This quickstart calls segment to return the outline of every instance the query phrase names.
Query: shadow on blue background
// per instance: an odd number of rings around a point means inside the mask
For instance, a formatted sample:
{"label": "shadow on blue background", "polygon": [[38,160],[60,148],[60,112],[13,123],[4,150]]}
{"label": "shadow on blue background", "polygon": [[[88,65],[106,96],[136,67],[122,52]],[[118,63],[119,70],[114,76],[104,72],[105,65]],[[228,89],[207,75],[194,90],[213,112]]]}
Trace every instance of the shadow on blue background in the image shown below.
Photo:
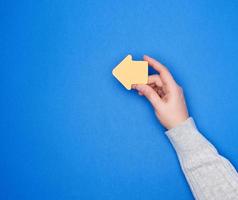
{"label": "shadow on blue background", "polygon": [[45,0],[43,1],[1,1],[0,62],[1,99],[0,148],[1,155],[0,170],[0,199],[58,199],[96,199],[119,199],[193,199],[192,195],[179,166],[174,150],[164,134],[164,130],[158,123],[150,106],[143,97],[138,96],[135,92],[125,90],[111,75],[111,71],[129,52],[136,59],[142,59],[143,54],[151,55],[169,67],[178,82],[184,89],[190,111],[202,133],[238,168],[237,148],[238,144],[237,124],[238,120],[238,85],[237,80],[238,36],[238,1],[164,1],[160,0],[144,1],[85,1],[61,0],[55,1]]}

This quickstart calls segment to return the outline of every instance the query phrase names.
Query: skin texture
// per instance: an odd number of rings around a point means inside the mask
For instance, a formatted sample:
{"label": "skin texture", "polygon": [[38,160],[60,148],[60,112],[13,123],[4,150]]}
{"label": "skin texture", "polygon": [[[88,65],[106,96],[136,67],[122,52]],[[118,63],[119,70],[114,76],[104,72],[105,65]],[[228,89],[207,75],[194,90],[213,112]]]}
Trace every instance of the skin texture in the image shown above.
{"label": "skin texture", "polygon": [[148,79],[148,84],[140,84],[132,85],[132,88],[137,90],[140,96],[145,96],[152,105],[154,109],[156,116],[160,122],[165,128],[170,129],[175,127],[186,120],[189,117],[187,108],[184,97],[182,88],[178,85],[169,71],[166,67],[154,59],[148,56],[144,56],[144,60],[148,62],[148,64],[158,72],[158,74],[150,75]]}

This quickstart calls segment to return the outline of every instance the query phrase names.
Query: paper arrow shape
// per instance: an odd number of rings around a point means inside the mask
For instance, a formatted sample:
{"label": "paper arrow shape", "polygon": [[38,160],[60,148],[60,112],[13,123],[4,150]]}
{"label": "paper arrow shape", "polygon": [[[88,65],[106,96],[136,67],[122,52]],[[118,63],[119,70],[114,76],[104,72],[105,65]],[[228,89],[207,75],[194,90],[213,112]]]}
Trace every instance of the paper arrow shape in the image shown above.
{"label": "paper arrow shape", "polygon": [[126,87],[126,89],[131,90],[131,85],[134,84],[146,84],[148,80],[148,62],[144,61],[134,61],[133,62],[131,54],[127,56],[113,69],[112,73],[119,82],[121,82],[122,85]]}

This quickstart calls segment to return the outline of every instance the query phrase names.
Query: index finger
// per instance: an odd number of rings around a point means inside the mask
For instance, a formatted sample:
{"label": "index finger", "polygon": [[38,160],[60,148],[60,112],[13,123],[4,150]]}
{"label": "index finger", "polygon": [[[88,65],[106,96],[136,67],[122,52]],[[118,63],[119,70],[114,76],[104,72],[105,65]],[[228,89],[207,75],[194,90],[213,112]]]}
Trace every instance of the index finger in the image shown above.
{"label": "index finger", "polygon": [[169,86],[171,86],[175,84],[176,84],[176,83],[173,78],[173,77],[169,71],[166,67],[156,60],[150,57],[145,55],[144,58],[144,60],[148,62],[148,64],[152,67],[158,72],[159,72],[162,82]]}
{"label": "index finger", "polygon": [[156,92],[153,88],[148,85],[144,84],[135,84],[137,85],[133,85],[132,88],[135,89],[147,98],[154,108],[156,111],[159,107],[163,102],[159,95]]}

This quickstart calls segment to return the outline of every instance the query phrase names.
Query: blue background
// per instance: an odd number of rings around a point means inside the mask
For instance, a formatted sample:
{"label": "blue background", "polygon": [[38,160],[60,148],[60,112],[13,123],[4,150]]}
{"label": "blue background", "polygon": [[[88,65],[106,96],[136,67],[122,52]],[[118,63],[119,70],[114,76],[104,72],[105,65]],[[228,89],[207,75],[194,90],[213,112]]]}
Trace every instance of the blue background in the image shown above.
{"label": "blue background", "polygon": [[0,53],[0,87],[1,91],[0,124],[0,199],[58,199],[77,199],[114,200],[128,199],[132,200],[143,199],[189,199],[193,198],[181,170],[173,148],[164,134],[164,130],[157,121],[148,102],[134,92],[125,90],[111,74],[111,70],[129,53],[136,59],[141,60],[144,53],[154,57],[167,66],[184,89],[190,113],[194,118],[200,130],[218,149],[220,153],[226,157],[238,168],[238,135],[237,131],[238,115],[238,86],[237,79],[238,67],[237,63],[238,53],[238,1],[191,1],[187,0],[175,1],[164,1],[160,0],[144,1],[109,0],[99,1],[48,0],[36,1],[2,1],[0,5],[1,9]]}

